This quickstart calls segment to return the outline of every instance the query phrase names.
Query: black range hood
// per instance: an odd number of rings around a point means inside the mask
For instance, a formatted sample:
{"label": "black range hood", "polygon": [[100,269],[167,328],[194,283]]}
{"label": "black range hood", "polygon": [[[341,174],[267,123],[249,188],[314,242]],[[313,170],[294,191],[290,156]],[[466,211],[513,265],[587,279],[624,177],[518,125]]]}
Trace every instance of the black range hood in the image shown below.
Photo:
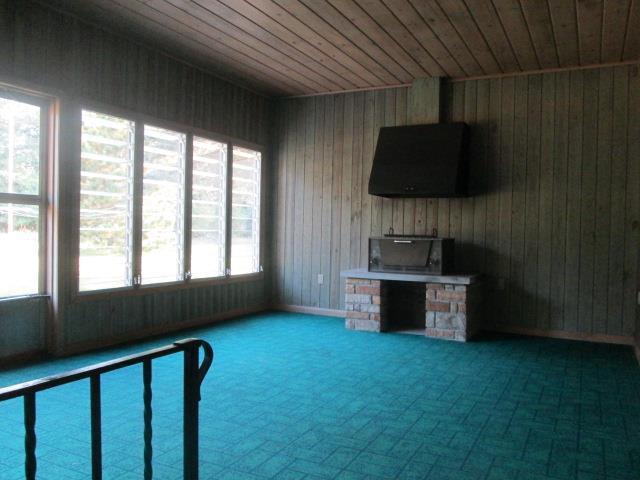
{"label": "black range hood", "polygon": [[437,124],[385,127],[380,129],[368,187],[369,194],[386,197],[459,197],[468,195],[468,125],[464,123],[442,123]]}

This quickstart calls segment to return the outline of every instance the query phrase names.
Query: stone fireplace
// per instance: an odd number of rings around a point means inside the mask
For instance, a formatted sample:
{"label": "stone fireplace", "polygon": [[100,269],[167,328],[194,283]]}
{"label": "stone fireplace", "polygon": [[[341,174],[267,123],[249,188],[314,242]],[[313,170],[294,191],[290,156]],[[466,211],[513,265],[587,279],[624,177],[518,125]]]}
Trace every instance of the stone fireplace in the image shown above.
{"label": "stone fireplace", "polygon": [[352,270],[341,273],[346,279],[345,293],[346,327],[350,329],[379,332],[396,331],[424,332],[424,336],[460,341],[468,341],[480,328],[480,284],[476,275],[465,275],[448,276],[375,273],[364,270]]}

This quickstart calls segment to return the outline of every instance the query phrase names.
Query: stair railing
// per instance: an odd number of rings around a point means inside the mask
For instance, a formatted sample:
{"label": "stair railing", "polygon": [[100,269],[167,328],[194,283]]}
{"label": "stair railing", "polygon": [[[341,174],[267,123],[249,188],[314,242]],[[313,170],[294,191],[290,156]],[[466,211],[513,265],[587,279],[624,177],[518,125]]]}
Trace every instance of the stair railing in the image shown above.
{"label": "stair railing", "polygon": [[[144,439],[144,480],[151,480],[153,476],[152,461],[152,360],[179,352],[184,352],[183,409],[183,479],[188,480],[198,480],[198,435],[200,387],[213,361],[213,350],[210,344],[201,339],[184,339],[169,345],[70,371],[30,381],[0,389],[0,402],[14,398],[23,397],[24,405],[25,445],[25,479],[35,480],[37,467],[36,454],[36,393],[62,385],[86,379],[90,379],[91,441],[92,480],[102,480],[101,392],[101,374],[142,363],[143,367]],[[204,356],[201,366],[199,362],[199,350],[201,346],[204,352]]]}

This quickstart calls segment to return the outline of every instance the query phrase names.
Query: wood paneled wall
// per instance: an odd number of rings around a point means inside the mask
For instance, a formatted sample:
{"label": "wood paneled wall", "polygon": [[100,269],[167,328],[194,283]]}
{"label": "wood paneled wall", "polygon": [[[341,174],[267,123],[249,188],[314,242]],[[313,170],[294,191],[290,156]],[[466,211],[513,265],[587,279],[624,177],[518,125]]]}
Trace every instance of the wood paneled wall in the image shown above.
{"label": "wood paneled wall", "polygon": [[0,359],[8,357],[24,357],[44,350],[46,346],[47,329],[46,325],[48,309],[48,299],[44,297],[33,297],[28,299],[3,300],[0,304]]}
{"label": "wood paneled wall", "polygon": [[[8,81],[20,86],[37,86],[62,98],[61,135],[66,135],[64,113],[85,101],[97,102],[239,139],[268,147],[269,136],[270,100],[224,81],[155,51],[28,0],[0,0],[0,81]],[[55,307],[57,314],[50,338],[50,348],[59,354],[86,345],[115,340],[223,316],[228,313],[255,309],[269,302],[267,282],[262,279],[205,287],[201,286],[130,296],[113,295],[108,300],[78,301],[67,291],[69,266],[73,262],[72,239],[77,233],[73,230],[74,192],[77,186],[63,174],[59,180],[57,205],[55,210],[58,232],[59,302]],[[14,336],[16,344],[33,345],[35,317],[24,316],[14,324],[22,333]],[[63,172],[80,157],[76,147],[62,137],[60,165]],[[268,257],[268,225],[265,221],[263,250]],[[21,352],[7,351],[2,347],[0,357]],[[268,258],[263,259],[263,263],[268,269]],[[268,171],[268,157],[263,167]]]}
{"label": "wood paneled wall", "polygon": [[267,123],[268,99],[214,77],[209,74],[140,44],[125,39],[29,0],[0,0],[0,75],[55,89],[74,97],[132,110],[162,119],[176,122],[266,145],[268,138]]}
{"label": "wood paneled wall", "polygon": [[[367,195],[367,185],[378,128],[387,125],[401,125],[407,122],[408,89],[404,88],[285,100],[281,101],[274,145],[277,162],[274,241],[275,266],[274,283],[278,303],[338,309],[343,307],[343,288],[338,273],[346,268],[367,266],[367,237],[388,232],[425,234],[436,228],[440,235],[456,238],[456,261],[460,271],[486,273],[488,321],[500,325],[589,333],[631,336],[636,327],[636,291],[640,284],[639,252],[640,238],[640,77],[637,66],[631,66],[458,82],[445,84],[444,121],[465,121],[472,126],[472,184],[478,193],[466,199],[386,199]],[[324,285],[318,285],[317,274],[324,274]]]}

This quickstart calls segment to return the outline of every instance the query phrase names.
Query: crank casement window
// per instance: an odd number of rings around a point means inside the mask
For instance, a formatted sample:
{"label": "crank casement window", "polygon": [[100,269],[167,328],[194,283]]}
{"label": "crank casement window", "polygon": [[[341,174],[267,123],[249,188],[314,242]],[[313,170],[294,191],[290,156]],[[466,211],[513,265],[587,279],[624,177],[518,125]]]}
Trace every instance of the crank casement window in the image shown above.
{"label": "crank casement window", "polygon": [[260,152],[197,135],[189,130],[180,131],[95,111],[83,110],[81,139],[79,260],[79,288],[81,292],[208,279],[260,271]]}
{"label": "crank casement window", "polygon": [[46,200],[46,163],[49,102],[41,98],[11,91],[0,88],[0,297],[6,297],[44,293],[46,262],[45,254]]}

